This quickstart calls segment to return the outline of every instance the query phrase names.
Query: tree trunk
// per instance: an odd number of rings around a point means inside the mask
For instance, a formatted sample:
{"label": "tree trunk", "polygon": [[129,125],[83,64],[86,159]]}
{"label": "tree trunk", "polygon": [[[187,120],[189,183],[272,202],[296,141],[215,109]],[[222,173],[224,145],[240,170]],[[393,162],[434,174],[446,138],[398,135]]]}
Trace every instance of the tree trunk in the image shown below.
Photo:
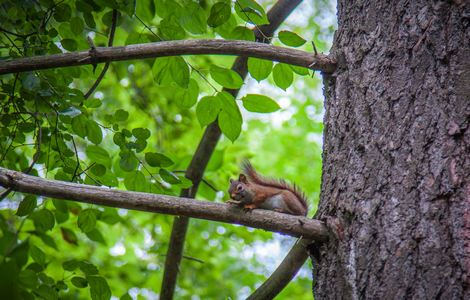
{"label": "tree trunk", "polygon": [[324,139],[324,166],[320,206],[318,212],[318,217],[327,221],[336,238],[321,247],[314,264],[314,292],[317,299],[470,299],[470,18],[470,6],[467,1],[355,1],[339,0],[338,7],[339,26],[332,51],[338,58],[338,70],[331,76],[325,78],[326,109]]}

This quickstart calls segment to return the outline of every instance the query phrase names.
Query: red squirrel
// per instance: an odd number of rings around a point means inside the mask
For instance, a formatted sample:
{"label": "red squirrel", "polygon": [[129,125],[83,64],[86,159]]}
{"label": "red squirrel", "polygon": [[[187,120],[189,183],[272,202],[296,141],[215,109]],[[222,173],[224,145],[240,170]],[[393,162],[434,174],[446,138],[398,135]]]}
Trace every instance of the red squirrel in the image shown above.
{"label": "red squirrel", "polygon": [[238,180],[230,179],[230,186],[228,192],[232,200],[226,201],[229,203],[243,206],[246,209],[261,208],[294,215],[306,215],[308,207],[305,195],[294,185],[290,185],[283,180],[268,179],[258,174],[250,162],[246,161],[243,164],[243,170],[246,174],[240,174]]}

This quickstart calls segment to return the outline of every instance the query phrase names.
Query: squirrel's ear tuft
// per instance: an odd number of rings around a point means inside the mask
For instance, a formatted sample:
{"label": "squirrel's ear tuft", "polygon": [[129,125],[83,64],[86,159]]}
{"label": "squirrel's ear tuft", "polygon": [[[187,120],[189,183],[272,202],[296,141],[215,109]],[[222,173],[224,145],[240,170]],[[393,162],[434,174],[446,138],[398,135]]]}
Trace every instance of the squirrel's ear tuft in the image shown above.
{"label": "squirrel's ear tuft", "polygon": [[234,180],[231,178],[229,180],[230,183],[233,183]]}
{"label": "squirrel's ear tuft", "polygon": [[239,181],[243,183],[247,183],[247,179],[245,175],[244,174],[240,174],[239,177]]}

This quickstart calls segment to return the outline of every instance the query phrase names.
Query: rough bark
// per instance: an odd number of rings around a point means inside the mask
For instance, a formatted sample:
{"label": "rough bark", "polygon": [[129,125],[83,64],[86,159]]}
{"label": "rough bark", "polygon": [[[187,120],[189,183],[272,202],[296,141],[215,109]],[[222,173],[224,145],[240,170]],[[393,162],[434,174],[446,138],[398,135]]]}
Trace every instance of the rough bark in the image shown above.
{"label": "rough bark", "polygon": [[470,275],[470,51],[469,1],[352,1],[340,0],[338,6],[339,27],[335,37],[333,51],[338,61],[338,69],[333,75],[325,78],[326,107],[323,158],[324,164],[320,205],[318,216],[327,220],[337,237],[336,241],[324,245],[315,265],[316,283],[314,290],[317,299],[470,299],[469,285]]}
{"label": "rough bark", "polygon": [[335,70],[335,63],[327,56],[320,54],[316,55],[308,52],[290,48],[269,45],[262,43],[246,41],[213,40],[196,39],[196,40],[167,41],[116,47],[98,47],[85,51],[64,53],[60,54],[20,58],[11,60],[3,61],[0,67],[0,75],[4,74],[37,70],[53,68],[93,64],[114,61],[185,55],[198,55],[207,54],[230,55],[261,58],[309,68],[320,71],[331,72]]}
{"label": "rough bark", "polygon": [[94,186],[40,178],[0,167],[0,186],[16,191],[59,199],[64,199],[93,204],[129,209],[151,212],[183,216],[243,225],[278,232],[297,237],[302,236],[324,242],[328,237],[328,232],[323,222],[306,218],[302,216],[296,216],[264,210],[256,210],[245,212],[236,206],[226,204],[165,195],[125,191]]}

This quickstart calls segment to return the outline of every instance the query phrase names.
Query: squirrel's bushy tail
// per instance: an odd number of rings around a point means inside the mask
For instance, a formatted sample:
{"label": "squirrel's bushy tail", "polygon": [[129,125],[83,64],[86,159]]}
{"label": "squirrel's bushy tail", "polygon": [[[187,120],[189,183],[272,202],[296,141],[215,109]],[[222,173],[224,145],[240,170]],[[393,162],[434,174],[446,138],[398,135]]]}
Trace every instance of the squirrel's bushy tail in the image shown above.
{"label": "squirrel's bushy tail", "polygon": [[242,164],[242,168],[249,180],[255,183],[263,186],[267,186],[281,189],[285,189],[291,191],[301,202],[304,208],[308,209],[307,199],[305,195],[295,184],[291,185],[286,182],[286,181],[281,179],[277,180],[278,179],[267,178],[260,175],[257,172],[250,162],[248,160],[244,160]]}

